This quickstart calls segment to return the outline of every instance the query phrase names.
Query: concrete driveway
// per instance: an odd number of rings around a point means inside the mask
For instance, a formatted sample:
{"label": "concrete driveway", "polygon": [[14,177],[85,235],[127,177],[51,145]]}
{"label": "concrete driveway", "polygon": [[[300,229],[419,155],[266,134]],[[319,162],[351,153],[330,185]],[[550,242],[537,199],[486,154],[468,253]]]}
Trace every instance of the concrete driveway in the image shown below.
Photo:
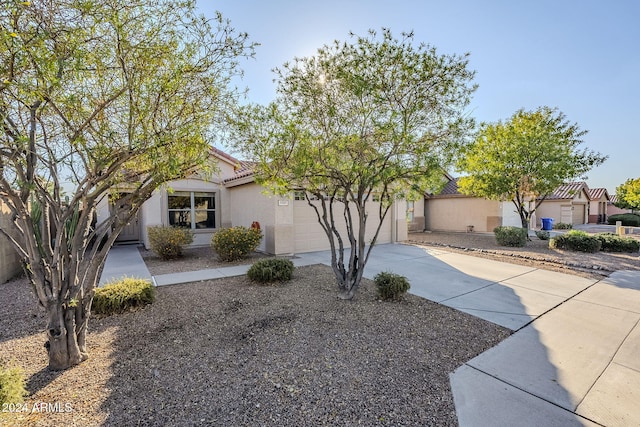
{"label": "concrete driveway", "polygon": [[[375,246],[364,274],[369,279],[381,271],[392,271],[407,277],[411,284],[410,292],[512,329],[515,333],[497,346],[469,361],[449,375],[460,426],[566,426],[575,425],[640,426],[640,288],[640,271],[620,271],[601,281],[433,249],[397,244]],[[328,252],[300,255],[305,262],[328,262]]]}

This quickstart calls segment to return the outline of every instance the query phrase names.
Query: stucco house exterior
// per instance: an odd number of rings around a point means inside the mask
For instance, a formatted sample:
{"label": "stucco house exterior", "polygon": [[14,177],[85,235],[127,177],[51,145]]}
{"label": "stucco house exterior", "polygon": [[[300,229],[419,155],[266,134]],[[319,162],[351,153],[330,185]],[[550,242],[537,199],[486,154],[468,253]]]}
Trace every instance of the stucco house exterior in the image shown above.
{"label": "stucco house exterior", "polygon": [[521,226],[521,221],[512,202],[508,201],[503,202],[461,194],[458,190],[458,179],[448,176],[448,181],[440,192],[436,194],[426,194],[423,203],[423,209],[425,229],[430,231],[483,232],[492,232],[496,226]]}
{"label": "stucco house exterior", "polygon": [[[22,264],[19,256],[11,243],[4,235],[0,234],[0,284],[4,283],[19,274],[22,270]],[[4,228],[15,227],[11,221],[11,212],[8,206],[6,206],[0,199],[0,228]]]}
{"label": "stucco house exterior", "polygon": [[609,200],[607,204],[607,214],[608,216],[616,214],[621,214],[630,213],[634,212],[630,209],[623,209],[613,205],[617,202],[617,195],[613,194],[615,195],[611,195]]}
{"label": "stucco house exterior", "polygon": [[554,223],[577,224],[585,224],[588,220],[590,200],[589,189],[585,182],[572,182],[561,185],[550,195],[546,197],[536,210],[538,220],[536,226],[540,225],[540,218],[546,217],[553,218]]}
{"label": "stucco house exterior", "polygon": [[[424,229],[431,231],[462,231],[491,232],[497,226],[512,226],[521,227],[520,217],[511,201],[498,201],[461,194],[458,190],[457,179],[446,175],[448,181],[442,190],[435,194],[427,194],[421,203],[416,202],[414,210],[424,216]],[[612,214],[610,202],[611,198],[605,188],[589,189],[585,182],[573,182],[562,185],[542,201],[532,216],[529,228],[533,229],[542,227],[540,218],[552,218],[555,223],[582,224],[589,222],[606,222],[607,216]]]}
{"label": "stucco house exterior", "polygon": [[588,220],[589,223],[606,223],[608,215],[608,204],[610,200],[610,197],[606,188],[594,188],[589,190],[589,199],[590,197]]}
{"label": "stucco house exterior", "polygon": [[[266,194],[264,188],[256,183],[249,163],[241,161],[220,150],[211,148],[211,160],[218,171],[210,177],[194,176],[187,179],[171,181],[162,186],[141,206],[137,218],[118,236],[118,242],[142,243],[145,247],[149,247],[147,226],[177,226],[191,228],[194,234],[193,246],[209,245],[213,234],[220,229],[233,226],[249,226],[257,220],[265,236],[257,250],[275,255],[299,253],[329,249],[329,242],[316,217],[315,212],[298,192],[283,197]],[[405,201],[396,201],[385,219],[377,240],[378,244],[403,241],[407,239],[407,210]],[[98,208],[98,223],[109,215],[108,201],[103,201]],[[367,226],[367,241],[372,238],[376,224],[373,213],[369,218]],[[378,203],[372,201],[370,206],[371,212],[377,212]],[[344,223],[338,223],[338,229],[345,229]]]}

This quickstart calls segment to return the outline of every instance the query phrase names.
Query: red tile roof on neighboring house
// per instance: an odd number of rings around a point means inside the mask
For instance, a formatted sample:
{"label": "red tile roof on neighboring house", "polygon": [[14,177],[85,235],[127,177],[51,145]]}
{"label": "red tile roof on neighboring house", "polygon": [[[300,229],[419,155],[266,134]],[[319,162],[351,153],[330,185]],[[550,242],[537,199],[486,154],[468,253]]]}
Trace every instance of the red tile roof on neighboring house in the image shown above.
{"label": "red tile roof on neighboring house", "polygon": [[572,183],[567,183],[560,186],[551,194],[546,197],[545,200],[552,200],[573,199],[575,196],[577,194],[584,189],[588,194],[589,188],[585,182],[570,182]]}
{"label": "red tile roof on neighboring house", "polygon": [[589,190],[589,196],[591,200],[600,200],[604,195],[608,201],[610,197],[606,188],[594,188]]}
{"label": "red tile roof on neighboring house", "polygon": [[611,204],[613,204],[617,202],[618,202],[617,194],[613,194],[615,195],[611,195],[608,202]]}

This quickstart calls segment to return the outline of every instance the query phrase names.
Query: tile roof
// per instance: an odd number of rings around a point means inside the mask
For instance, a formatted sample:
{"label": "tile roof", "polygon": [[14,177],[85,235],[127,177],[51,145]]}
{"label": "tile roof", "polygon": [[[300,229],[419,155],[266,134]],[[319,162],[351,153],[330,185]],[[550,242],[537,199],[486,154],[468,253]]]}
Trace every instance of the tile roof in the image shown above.
{"label": "tile roof", "polygon": [[589,192],[589,188],[585,182],[570,182],[572,183],[567,183],[560,186],[551,194],[546,197],[545,200],[551,200],[574,199],[575,195],[584,189],[585,191]]}
{"label": "tile roof", "polygon": [[604,195],[607,199],[611,199],[606,188],[592,188],[594,189],[589,189],[589,196],[591,200],[596,200],[601,199]]}
{"label": "tile roof", "polygon": [[609,203],[611,203],[612,204],[617,202],[618,200],[617,194],[612,194],[614,195],[611,195],[609,199]]}
{"label": "tile roof", "polygon": [[459,195],[461,194],[458,189],[458,179],[460,178],[454,178],[446,183],[442,190],[437,194],[441,196],[446,195]]}

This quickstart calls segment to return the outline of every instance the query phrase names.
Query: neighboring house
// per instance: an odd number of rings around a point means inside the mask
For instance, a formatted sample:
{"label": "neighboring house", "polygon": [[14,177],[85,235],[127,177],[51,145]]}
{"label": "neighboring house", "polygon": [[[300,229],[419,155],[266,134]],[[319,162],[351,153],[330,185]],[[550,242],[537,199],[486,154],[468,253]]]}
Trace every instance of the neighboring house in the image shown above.
{"label": "neighboring house", "polygon": [[589,200],[590,198],[588,221],[590,223],[607,223],[608,207],[608,202],[610,201],[610,197],[606,188],[595,188],[589,190]]}
{"label": "neighboring house", "polygon": [[577,224],[584,224],[588,221],[590,199],[589,188],[585,182],[574,182],[561,185],[551,194],[545,198],[536,211],[536,216],[538,219],[536,226],[540,225],[540,218],[546,217],[554,219],[554,223]]}
{"label": "neighboring house", "polygon": [[[9,241],[4,235],[0,234],[0,284],[4,283],[22,272],[22,264],[17,252]],[[11,220],[11,212],[7,206],[0,200],[0,228],[5,228],[14,227],[14,226]]]}
{"label": "neighboring house", "polygon": [[[190,227],[194,234],[193,246],[209,245],[213,234],[219,229],[234,226],[249,226],[257,220],[265,236],[257,250],[272,254],[291,254],[329,249],[329,242],[316,217],[315,212],[298,192],[287,197],[266,195],[264,188],[256,183],[249,163],[241,161],[220,150],[211,148],[211,160],[218,170],[212,177],[194,176],[189,179],[171,181],[159,188],[141,207],[137,218],[118,236],[118,242],[143,243],[145,247],[149,247],[147,227],[156,225]],[[378,235],[377,244],[407,240],[407,210],[405,201],[398,201],[391,208]],[[367,240],[371,238],[376,225],[374,214],[378,209],[378,203],[371,202],[369,221],[367,225]],[[109,214],[108,203],[104,202],[98,208],[98,223]],[[338,229],[344,230],[344,223],[337,223]]]}
{"label": "neighboring house", "polygon": [[496,226],[521,226],[521,221],[512,202],[508,201],[501,202],[462,194],[458,191],[457,179],[447,175],[449,180],[441,191],[436,194],[429,194],[425,196],[423,209],[425,229],[431,231],[449,231],[464,232],[468,231],[485,232],[492,232]]}
{"label": "neighboring house", "polygon": [[610,196],[610,200],[608,201],[607,212],[608,216],[614,215],[615,214],[619,214],[632,213],[632,209],[622,209],[615,206],[614,205],[617,201],[617,194],[616,196],[615,194]]}

